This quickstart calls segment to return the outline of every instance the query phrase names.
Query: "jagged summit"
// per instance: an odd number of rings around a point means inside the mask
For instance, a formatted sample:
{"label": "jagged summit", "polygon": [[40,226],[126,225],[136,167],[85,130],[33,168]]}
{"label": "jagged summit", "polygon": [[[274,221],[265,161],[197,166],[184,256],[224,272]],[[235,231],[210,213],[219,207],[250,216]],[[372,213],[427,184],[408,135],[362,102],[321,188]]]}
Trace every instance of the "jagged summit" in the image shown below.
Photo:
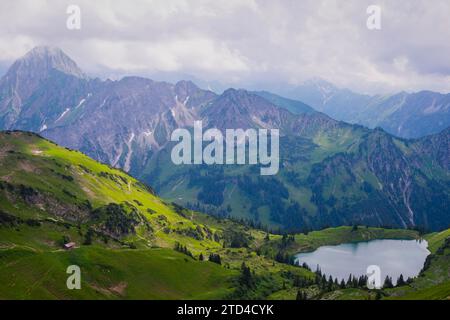
{"label": "jagged summit", "polygon": [[37,46],[27,52],[24,56],[24,57],[35,56],[40,56],[53,55],[64,54],[64,53],[61,49],[57,47],[51,46],[41,45],[43,46]]}
{"label": "jagged summit", "polygon": [[59,48],[46,46],[40,46],[34,48],[13,63],[7,72],[0,80],[0,121],[0,125],[3,129],[16,128],[37,130],[47,128],[48,122],[56,120],[66,109],[76,105],[80,102],[79,93],[86,94],[88,79],[74,61]]}
{"label": "jagged summit", "polygon": [[52,69],[55,69],[66,74],[81,78],[85,78],[86,76],[73,60],[58,47],[44,46],[37,46],[28,52],[14,63],[9,70],[6,76],[13,74],[11,73],[17,74],[26,73],[28,76],[33,75],[43,77],[47,76]]}

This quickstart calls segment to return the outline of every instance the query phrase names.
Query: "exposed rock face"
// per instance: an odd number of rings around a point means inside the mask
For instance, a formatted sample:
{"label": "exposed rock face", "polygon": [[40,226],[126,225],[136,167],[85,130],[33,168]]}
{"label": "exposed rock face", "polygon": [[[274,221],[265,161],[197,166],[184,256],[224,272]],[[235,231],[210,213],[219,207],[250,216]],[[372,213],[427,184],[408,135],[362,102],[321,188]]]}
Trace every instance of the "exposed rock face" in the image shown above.
{"label": "exposed rock face", "polygon": [[198,117],[197,111],[205,104],[215,97],[215,94],[200,89],[191,84],[184,83],[170,84],[137,77],[128,77],[118,81],[107,81],[99,85],[92,95],[87,98],[75,119],[66,125],[62,126],[57,125],[49,128],[43,135],[66,146],[80,150],[97,159],[132,172],[136,172],[145,165],[154,151],[158,150],[167,143],[173,130],[179,127],[191,126]]}
{"label": "exposed rock face", "polygon": [[47,47],[36,47],[14,63],[0,82],[0,126],[5,129],[14,128],[37,131],[45,130],[51,123],[55,123],[59,116],[68,108],[74,107],[76,99],[88,90],[89,84],[86,77],[73,61],[59,49]]}

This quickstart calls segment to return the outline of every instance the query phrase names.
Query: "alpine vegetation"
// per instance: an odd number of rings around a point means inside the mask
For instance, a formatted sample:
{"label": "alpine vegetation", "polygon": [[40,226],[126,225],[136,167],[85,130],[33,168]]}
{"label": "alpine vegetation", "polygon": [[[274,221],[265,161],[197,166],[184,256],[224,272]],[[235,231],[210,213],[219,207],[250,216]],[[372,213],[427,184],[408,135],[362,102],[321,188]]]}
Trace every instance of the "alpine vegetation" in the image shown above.
{"label": "alpine vegetation", "polygon": [[[202,121],[195,121],[193,131],[194,136],[192,140],[191,132],[187,129],[178,128],[171,133],[171,141],[179,143],[172,148],[171,155],[171,160],[175,165],[186,164],[194,164],[221,165],[226,164],[231,165],[235,164],[242,165],[247,164],[254,165],[258,164],[263,165],[260,169],[260,175],[276,175],[279,170],[279,130],[277,129],[226,129],[224,137],[221,131],[216,128],[210,128],[203,133]],[[209,142],[203,149],[203,142]],[[270,154],[269,151],[269,143],[270,145]]]}

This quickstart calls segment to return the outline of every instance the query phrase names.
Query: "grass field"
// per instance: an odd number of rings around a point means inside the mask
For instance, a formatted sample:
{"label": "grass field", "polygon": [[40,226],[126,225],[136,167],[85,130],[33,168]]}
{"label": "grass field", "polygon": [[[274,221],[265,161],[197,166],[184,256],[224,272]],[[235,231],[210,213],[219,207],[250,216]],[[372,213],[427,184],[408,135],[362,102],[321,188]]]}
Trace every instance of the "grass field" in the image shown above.
{"label": "grass field", "polygon": [[428,242],[429,247],[427,248],[433,253],[435,253],[438,248],[442,245],[446,238],[450,237],[450,229],[448,229],[443,231],[429,234],[425,236],[425,238]]}
{"label": "grass field", "polygon": [[[378,239],[403,239],[407,240],[420,238],[418,232],[413,230],[397,229],[387,229],[358,226],[356,230],[349,226],[341,226],[343,227],[330,228],[318,231],[313,231],[306,234],[295,234],[295,242],[290,243],[286,250],[292,254],[303,252],[311,252],[321,246],[328,245],[337,245],[343,243],[347,243],[367,241]],[[278,235],[271,236],[272,241],[268,243],[265,247],[266,250],[270,251],[279,246],[282,237]]]}
{"label": "grass field", "polygon": [[[108,249],[92,246],[68,251],[58,251],[39,253],[21,248],[14,248],[6,250],[0,250],[0,298],[15,299],[218,299],[223,298],[231,292],[231,279],[236,275],[236,271],[228,270],[214,263],[206,261],[202,262],[191,259],[182,254],[169,249],[146,249],[142,250],[120,249]],[[81,290],[67,290],[66,281],[67,277],[66,270],[69,265],[78,265],[81,270]]]}

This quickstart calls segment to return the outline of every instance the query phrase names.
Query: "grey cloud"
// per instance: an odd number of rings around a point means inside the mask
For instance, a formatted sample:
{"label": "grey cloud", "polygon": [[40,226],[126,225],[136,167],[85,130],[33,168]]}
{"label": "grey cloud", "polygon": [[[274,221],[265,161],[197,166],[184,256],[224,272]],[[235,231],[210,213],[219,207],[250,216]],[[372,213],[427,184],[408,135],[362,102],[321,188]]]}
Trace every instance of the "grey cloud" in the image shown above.
{"label": "grey cloud", "polygon": [[[450,92],[450,18],[450,2],[446,0],[308,0],[300,1],[284,0],[278,1],[260,0],[172,0],[150,1],[99,0],[95,1],[17,0],[0,3],[0,65],[6,65],[36,44],[59,46],[77,61],[88,73],[103,76],[118,76],[127,74],[154,75],[168,74],[177,75],[185,74],[208,83],[220,83],[236,86],[269,86],[273,83],[296,84],[313,77],[324,78],[340,86],[363,92],[385,92],[401,90],[414,91],[424,89]],[[82,31],[70,31],[65,28],[66,8],[70,4],[78,4],[82,11]],[[366,27],[366,9],[371,3],[382,6],[382,31],[369,31]]]}

